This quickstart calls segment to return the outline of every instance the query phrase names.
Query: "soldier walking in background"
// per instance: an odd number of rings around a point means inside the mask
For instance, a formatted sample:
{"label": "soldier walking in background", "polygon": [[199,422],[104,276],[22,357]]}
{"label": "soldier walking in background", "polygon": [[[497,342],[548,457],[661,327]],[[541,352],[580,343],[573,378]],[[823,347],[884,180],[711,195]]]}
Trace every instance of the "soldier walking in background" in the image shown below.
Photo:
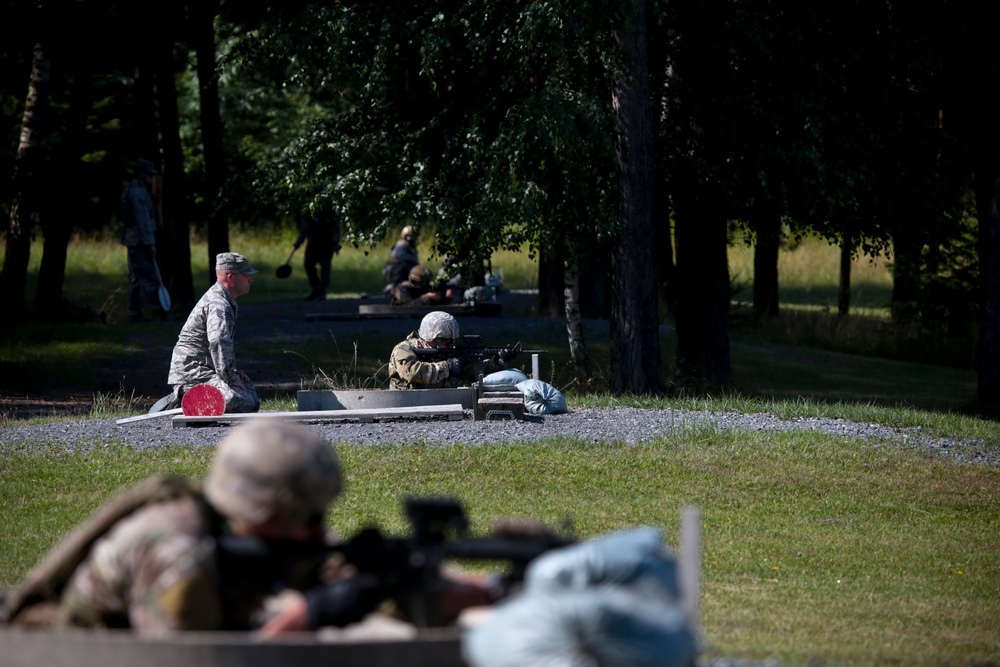
{"label": "soldier walking in background", "polygon": [[307,209],[303,211],[300,221],[299,235],[294,245],[295,250],[305,243],[304,267],[312,291],[304,300],[317,301],[325,300],[331,277],[331,264],[333,255],[340,250],[341,231],[338,217],[329,202],[325,203],[313,211]]}
{"label": "soldier walking in background", "polygon": [[160,306],[158,297],[159,283],[156,264],[156,234],[159,224],[156,207],[151,193],[157,171],[153,163],[145,159],[137,159],[135,176],[123,190],[120,201],[120,217],[124,228],[120,243],[127,247],[128,277],[129,285],[128,309],[130,322],[148,321],[143,312],[143,305],[147,302],[154,304],[154,314],[162,320],[166,314]]}

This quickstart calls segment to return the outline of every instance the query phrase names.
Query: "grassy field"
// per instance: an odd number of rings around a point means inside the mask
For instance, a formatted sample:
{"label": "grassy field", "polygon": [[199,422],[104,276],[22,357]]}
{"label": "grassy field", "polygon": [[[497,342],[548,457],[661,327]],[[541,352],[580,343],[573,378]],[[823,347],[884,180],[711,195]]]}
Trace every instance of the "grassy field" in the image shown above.
{"label": "grassy field", "polygon": [[[480,530],[494,517],[523,516],[558,522],[570,517],[581,538],[633,525],[658,525],[675,548],[682,507],[696,504],[703,512],[702,621],[708,655],[800,665],[955,665],[996,665],[1000,658],[1000,469],[932,457],[928,452],[818,434],[732,434],[694,429],[639,446],[618,443],[561,441],[489,447],[470,442],[447,447],[337,447],[348,475],[347,490],[329,520],[344,534],[372,521],[396,533],[405,528],[397,503],[406,495],[450,494],[462,498]],[[975,375],[967,368],[876,357],[878,328],[858,325],[833,337],[851,339],[842,351],[814,345],[810,330],[836,330],[830,319],[820,319],[835,293],[837,250],[812,241],[782,256],[781,275],[789,305],[802,295],[801,320],[776,343],[767,331],[735,323],[732,333],[733,393],[703,398],[622,398],[565,388],[567,358],[562,323],[554,320],[527,343],[553,350],[545,376],[566,391],[571,408],[602,405],[772,412],[783,418],[827,416],[912,428],[954,439],[957,452],[1000,451],[1000,426],[962,413],[975,391]],[[200,477],[208,467],[211,451],[165,448],[138,452],[122,446],[69,453],[45,448],[3,452],[0,472],[0,588],[13,585],[57,539],[114,492],[156,471]],[[0,394],[22,390],[29,375],[41,384],[59,382],[61,372],[86,372],[80,358],[108,364],[129,340],[129,326],[114,322],[124,303],[124,249],[83,242],[72,245],[66,298],[96,308],[112,303],[112,324],[4,329],[0,349]],[[266,280],[289,254],[291,233],[280,238],[233,238],[232,249],[245,252],[263,273],[250,297],[262,301],[300,298],[307,290],[299,264],[288,281]],[[350,342],[299,349],[314,370],[354,368],[362,379],[384,361],[388,334],[354,350]],[[378,292],[387,244],[368,255],[351,248],[334,260],[334,294]],[[890,289],[884,263],[872,266],[857,299],[879,319]],[[503,266],[508,288],[533,287],[533,264],[520,254],[495,257],[493,266]],[[587,338],[595,369],[607,368],[607,323],[587,322]],[[134,411],[126,397],[95,396],[95,414],[110,416]],[[729,254],[734,275],[743,277],[753,258],[737,247]],[[662,337],[664,372],[668,372],[675,339],[668,328]],[[264,409],[292,409],[292,398],[267,403]],[[0,441],[9,422],[0,418]]]}

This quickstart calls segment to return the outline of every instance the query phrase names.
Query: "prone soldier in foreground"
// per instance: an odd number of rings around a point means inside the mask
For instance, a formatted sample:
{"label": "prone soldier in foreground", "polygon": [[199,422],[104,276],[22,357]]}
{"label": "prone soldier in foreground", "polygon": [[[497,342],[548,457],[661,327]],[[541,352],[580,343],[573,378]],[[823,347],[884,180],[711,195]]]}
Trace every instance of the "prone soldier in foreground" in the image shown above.
{"label": "prone soldier in foreground", "polygon": [[471,380],[480,373],[490,373],[506,369],[509,363],[518,357],[519,350],[515,347],[496,348],[485,358],[461,354],[462,349],[454,347],[460,335],[458,322],[451,314],[441,311],[434,311],[423,317],[418,330],[411,333],[393,349],[389,363],[390,385],[394,389],[429,388],[456,388],[465,373],[465,379]]}
{"label": "prone soldier in foreground", "polygon": [[[2,620],[22,627],[128,628],[143,636],[165,636],[183,630],[259,630],[263,636],[357,623],[388,599],[399,613],[419,626],[450,623],[464,608],[487,605],[504,595],[508,587],[479,576],[445,575],[441,567],[445,558],[509,560],[517,577],[537,554],[567,543],[544,533],[514,538],[451,539],[451,532],[464,530],[464,517],[452,502],[412,501],[409,507],[415,530],[408,538],[387,538],[371,528],[344,542],[326,533],[325,513],[342,488],[341,469],[330,445],[308,428],[292,424],[261,420],[238,427],[220,443],[204,485],[166,476],[152,477],[112,500],[59,544],[5,600]],[[268,602],[285,601],[274,613]]]}

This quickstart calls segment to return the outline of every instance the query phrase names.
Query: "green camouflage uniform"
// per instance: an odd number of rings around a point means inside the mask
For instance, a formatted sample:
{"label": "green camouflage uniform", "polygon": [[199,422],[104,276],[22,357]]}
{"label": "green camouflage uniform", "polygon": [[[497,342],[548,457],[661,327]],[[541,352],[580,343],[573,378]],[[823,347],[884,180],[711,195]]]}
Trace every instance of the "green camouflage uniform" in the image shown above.
{"label": "green camouflage uniform", "polygon": [[[439,361],[421,361],[413,350],[417,348],[426,348],[431,347],[414,331],[409,334],[406,339],[394,348],[390,357],[389,366],[390,386],[394,389],[414,389],[453,388],[459,386],[460,379],[473,380],[476,372],[472,364],[468,364],[459,378],[450,374],[447,360]],[[482,372],[490,373],[504,369],[503,365],[493,358],[487,358],[482,361]]]}
{"label": "green camouflage uniform", "polygon": [[230,413],[256,412],[260,405],[260,400],[252,384],[245,382],[245,390],[231,384],[237,378],[235,365],[234,336],[238,310],[236,301],[226,288],[216,282],[202,297],[191,312],[180,333],[172,354],[168,382],[174,390],[178,405],[183,393],[195,385],[206,383],[216,387],[222,391],[226,403],[225,412]]}
{"label": "green camouflage uniform", "polygon": [[69,626],[131,628],[144,636],[162,636],[178,630],[210,630],[249,624],[249,619],[224,621],[224,611],[217,584],[213,537],[202,504],[193,498],[183,498],[167,502],[151,504],[118,523],[96,543],[88,557],[76,570],[61,598],[61,623]]}

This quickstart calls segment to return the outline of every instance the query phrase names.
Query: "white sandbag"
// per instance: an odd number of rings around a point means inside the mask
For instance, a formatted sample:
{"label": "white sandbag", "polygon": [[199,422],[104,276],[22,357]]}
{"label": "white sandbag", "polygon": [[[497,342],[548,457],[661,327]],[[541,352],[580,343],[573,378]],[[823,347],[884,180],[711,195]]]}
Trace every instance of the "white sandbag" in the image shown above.
{"label": "white sandbag", "polygon": [[493,615],[464,634],[462,642],[463,658],[472,667],[693,667],[698,652],[697,639],[687,627],[680,606],[643,600],[624,590],[613,588],[592,589],[548,594],[527,594],[497,607]]}
{"label": "white sandbag", "polygon": [[640,527],[615,532],[545,553],[530,564],[525,572],[525,589],[532,593],[547,593],[565,590],[581,590],[597,586],[620,586],[629,588],[641,595],[666,603],[677,603],[680,599],[676,560],[664,545],[659,529],[651,527]]}
{"label": "white sandbag", "polygon": [[508,388],[512,391],[516,390],[518,384],[530,379],[525,373],[516,369],[505,369],[484,376],[482,382],[485,387],[498,388]]}
{"label": "white sandbag", "polygon": [[529,379],[515,385],[525,396],[525,410],[532,414],[549,414],[566,413],[568,410],[564,396],[553,386],[540,380],[534,379]]}

